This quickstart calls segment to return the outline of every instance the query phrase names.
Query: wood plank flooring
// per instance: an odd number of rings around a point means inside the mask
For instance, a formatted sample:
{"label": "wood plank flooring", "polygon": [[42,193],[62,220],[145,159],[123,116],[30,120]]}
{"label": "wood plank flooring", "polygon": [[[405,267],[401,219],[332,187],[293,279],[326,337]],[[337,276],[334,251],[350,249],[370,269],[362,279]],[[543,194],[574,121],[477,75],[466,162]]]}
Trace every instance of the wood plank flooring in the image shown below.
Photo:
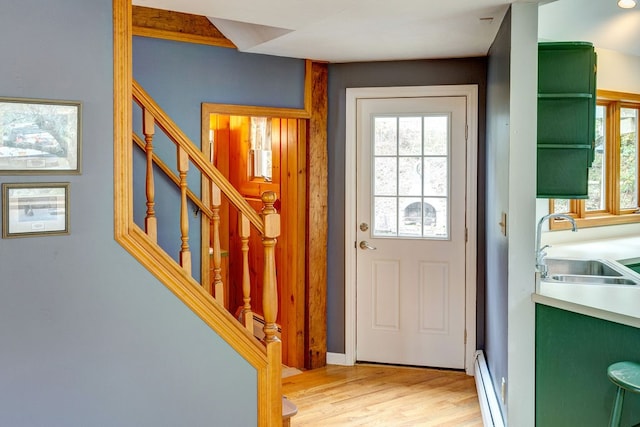
{"label": "wood plank flooring", "polygon": [[359,364],[351,367],[330,365],[283,379],[283,394],[298,406],[298,414],[291,419],[291,427],[357,426],[414,427],[420,426],[457,427],[483,426],[474,379],[461,372],[422,368],[411,368],[380,365]]}

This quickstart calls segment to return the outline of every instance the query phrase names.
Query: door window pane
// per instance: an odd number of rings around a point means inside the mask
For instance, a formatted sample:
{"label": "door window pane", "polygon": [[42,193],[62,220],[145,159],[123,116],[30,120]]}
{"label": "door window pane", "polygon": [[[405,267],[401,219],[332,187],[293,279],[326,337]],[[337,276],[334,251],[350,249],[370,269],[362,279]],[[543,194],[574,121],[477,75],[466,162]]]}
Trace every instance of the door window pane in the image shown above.
{"label": "door window pane", "polygon": [[374,195],[379,196],[395,196],[397,193],[397,164],[396,157],[376,157],[374,160],[374,174],[375,178],[374,185]]}
{"label": "door window pane", "polygon": [[398,157],[399,169],[399,195],[404,196],[422,196],[422,164],[421,166],[422,158],[420,157]]}
{"label": "door window pane", "polygon": [[394,197],[374,197],[374,220],[373,235],[377,237],[384,237],[397,236],[397,199]]}
{"label": "door window pane", "polygon": [[261,178],[267,181],[272,181],[272,166],[271,133],[272,119],[265,117],[250,117],[250,143],[251,171],[250,175],[252,179]]}
{"label": "door window pane", "polygon": [[638,110],[629,108],[621,108],[620,113],[620,205],[621,209],[633,209],[638,207],[637,194],[638,193],[637,186],[637,142]]}
{"label": "door window pane", "polygon": [[448,199],[443,197],[439,198],[425,198],[425,203],[431,205],[435,210],[435,215],[432,216],[425,227],[424,234],[427,237],[442,239],[445,239],[449,237],[448,228],[449,224],[448,203]]}
{"label": "door window pane", "polygon": [[403,197],[399,199],[399,210],[402,214],[402,218],[399,227],[399,236],[422,237],[423,210],[421,200],[421,198],[407,198]]}
{"label": "door window pane", "polygon": [[399,155],[422,155],[422,117],[399,117]]}
{"label": "door window pane", "polygon": [[444,157],[426,157],[424,160],[425,165],[424,170],[424,194],[427,196],[442,196],[446,197],[448,193],[448,158]]}
{"label": "door window pane", "polygon": [[424,117],[424,131],[425,135],[424,144],[424,155],[448,155],[449,143],[448,145],[449,131],[449,116],[445,115],[441,115],[437,116],[430,116]]}
{"label": "door window pane", "polygon": [[373,166],[374,170],[373,189],[373,237],[396,237],[449,239],[449,233],[449,153],[449,115],[423,116],[374,117]]}
{"label": "door window pane", "polygon": [[397,155],[397,117],[374,117],[374,155],[378,156],[383,155]]}

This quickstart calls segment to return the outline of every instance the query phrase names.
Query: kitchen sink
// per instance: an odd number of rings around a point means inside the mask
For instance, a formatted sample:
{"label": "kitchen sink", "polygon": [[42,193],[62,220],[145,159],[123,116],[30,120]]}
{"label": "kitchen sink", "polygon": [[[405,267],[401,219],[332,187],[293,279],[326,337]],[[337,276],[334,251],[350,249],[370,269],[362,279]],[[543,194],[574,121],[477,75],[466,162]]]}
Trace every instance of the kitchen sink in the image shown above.
{"label": "kitchen sink", "polygon": [[547,266],[547,277],[541,280],[553,282],[602,285],[636,285],[640,284],[640,276],[631,270],[622,265],[611,261],[600,259],[583,259],[561,258],[545,258],[544,262]]}
{"label": "kitchen sink", "polygon": [[635,285],[638,283],[633,280],[619,276],[615,277],[611,276],[583,275],[567,274],[557,274],[547,277],[554,281],[569,283],[596,284],[623,285]]}
{"label": "kitchen sink", "polygon": [[623,273],[617,270],[603,260],[587,259],[588,260],[564,258],[545,258],[544,262],[547,266],[548,276],[558,275],[562,274],[571,275],[610,276],[617,277],[623,276]]}

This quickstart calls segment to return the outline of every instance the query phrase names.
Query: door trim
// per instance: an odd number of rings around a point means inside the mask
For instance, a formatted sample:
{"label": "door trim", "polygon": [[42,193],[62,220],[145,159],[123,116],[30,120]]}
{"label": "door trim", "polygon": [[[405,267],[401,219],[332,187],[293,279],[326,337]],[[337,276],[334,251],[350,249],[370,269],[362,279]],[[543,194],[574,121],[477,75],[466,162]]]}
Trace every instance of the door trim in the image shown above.
{"label": "door trim", "polygon": [[465,250],[466,255],[465,294],[465,326],[466,332],[465,355],[465,370],[468,375],[474,375],[474,356],[476,349],[476,296],[477,286],[476,273],[477,243],[477,175],[478,140],[478,85],[446,85],[438,86],[346,88],[345,157],[345,269],[345,362],[349,365],[355,364],[356,360],[356,254],[355,243],[357,239],[356,232],[356,167],[357,162],[356,153],[356,104],[358,99],[375,98],[440,97],[463,96],[467,97],[467,124],[468,128],[466,152],[466,220],[468,235]]}

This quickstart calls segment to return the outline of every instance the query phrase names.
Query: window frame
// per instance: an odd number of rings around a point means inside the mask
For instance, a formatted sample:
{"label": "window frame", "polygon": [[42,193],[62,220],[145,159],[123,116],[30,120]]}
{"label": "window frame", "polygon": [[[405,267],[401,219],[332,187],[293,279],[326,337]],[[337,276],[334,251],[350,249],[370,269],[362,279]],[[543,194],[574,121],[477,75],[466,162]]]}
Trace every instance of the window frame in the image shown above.
{"label": "window frame", "polygon": [[[603,90],[598,90],[596,104],[606,108],[605,127],[606,141],[604,166],[605,170],[604,176],[606,193],[604,202],[605,210],[587,211],[584,199],[570,199],[568,215],[574,218],[579,228],[636,223],[640,223],[640,217],[637,213],[639,209],[620,209],[620,121],[620,108],[630,108],[637,109],[640,118],[640,94]],[[637,164],[636,175],[638,196],[636,197],[640,206],[640,136],[636,143],[637,153],[636,160]],[[553,219],[550,223],[550,230],[562,230],[571,228],[569,221],[561,219]],[[554,213],[554,199],[549,199],[549,212]],[[640,121],[637,121],[636,135],[640,129]]]}

